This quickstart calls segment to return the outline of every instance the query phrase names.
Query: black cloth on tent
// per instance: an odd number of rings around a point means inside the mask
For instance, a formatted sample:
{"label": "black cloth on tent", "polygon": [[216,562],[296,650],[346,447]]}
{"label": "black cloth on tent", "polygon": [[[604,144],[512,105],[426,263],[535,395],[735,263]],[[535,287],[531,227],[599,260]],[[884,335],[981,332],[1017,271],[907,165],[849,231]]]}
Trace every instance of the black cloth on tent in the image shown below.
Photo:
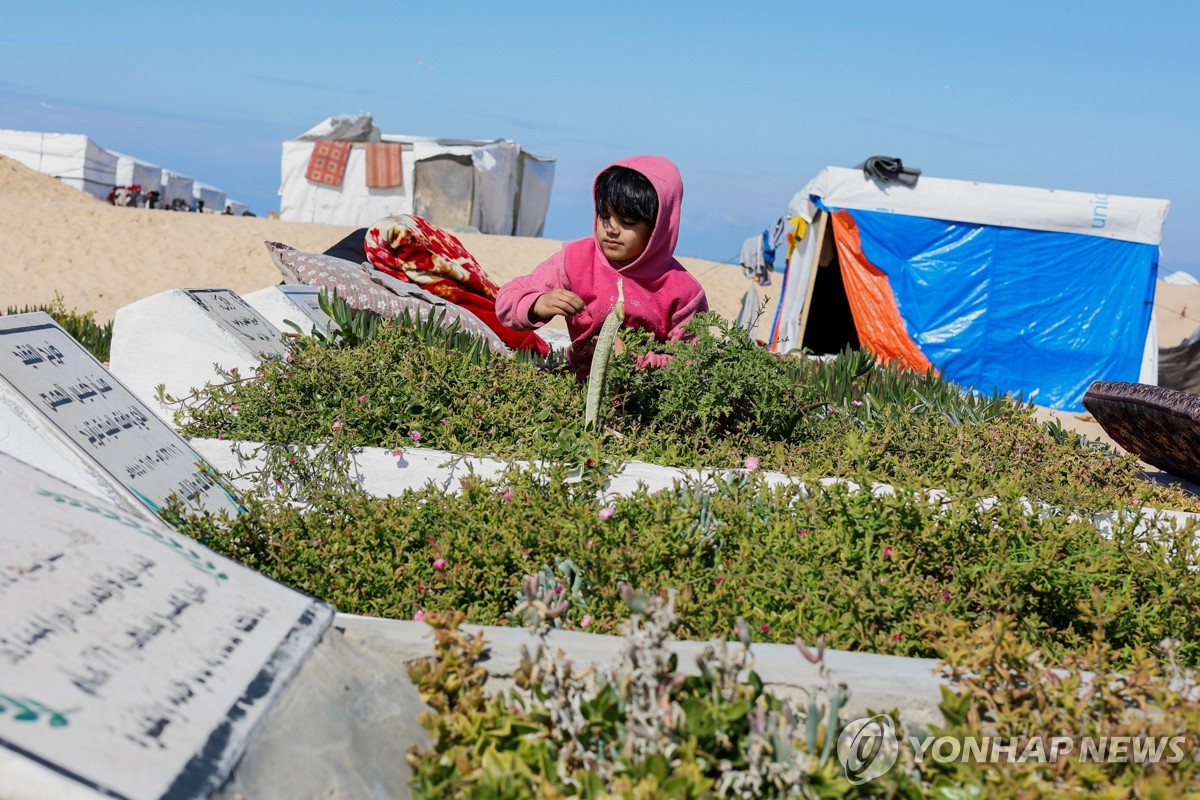
{"label": "black cloth on tent", "polygon": [[920,169],[904,166],[900,158],[884,156],[873,156],[856,166],[861,168],[866,176],[884,183],[894,182],[910,187],[915,185],[921,173]]}

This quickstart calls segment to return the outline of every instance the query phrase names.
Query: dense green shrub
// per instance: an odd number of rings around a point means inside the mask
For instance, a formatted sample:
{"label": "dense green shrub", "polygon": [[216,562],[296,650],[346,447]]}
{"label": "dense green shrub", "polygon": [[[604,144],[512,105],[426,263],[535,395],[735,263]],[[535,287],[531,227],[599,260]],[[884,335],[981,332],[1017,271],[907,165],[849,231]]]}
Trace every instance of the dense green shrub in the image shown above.
{"label": "dense green shrub", "polygon": [[[512,690],[487,687],[484,639],[461,629],[462,612],[429,615],[435,654],[408,667],[429,709],[419,719],[432,736],[432,747],[409,750],[414,797],[648,798],[652,797],[979,798],[1141,797],[1193,797],[1200,791],[1196,731],[1200,729],[1200,710],[1194,674],[1179,671],[1168,644],[1161,659],[1140,651],[1117,666],[1103,635],[1104,616],[1094,617],[1095,636],[1086,650],[1057,663],[1012,635],[1012,619],[1001,616],[972,631],[962,622],[947,630],[941,724],[918,725],[890,713],[899,743],[880,744],[881,751],[854,748],[855,723],[839,712],[848,696],[823,663],[821,648],[798,645],[799,656],[819,666],[820,679],[805,689],[806,704],[775,697],[754,672],[749,631],[739,623],[739,643],[710,642],[696,658],[698,674],[686,674],[666,646],[674,617],[669,601],[635,599],[618,660],[612,667],[582,670],[552,650],[545,638],[523,653]],[[994,758],[964,756],[933,744],[943,738],[993,752]],[[838,762],[852,751],[865,761],[869,771],[843,769]]]}
{"label": "dense green shrub", "polygon": [[[845,689],[826,685],[802,704],[774,696],[752,670],[753,659],[745,645],[710,644],[697,659],[698,675],[684,674],[667,646],[675,619],[671,600],[641,598],[630,592],[627,596],[635,611],[624,627],[625,641],[615,664],[606,669],[581,671],[554,653],[544,638],[524,654],[516,672],[516,688],[486,696],[487,671],[480,665],[485,641],[461,630],[462,613],[432,616],[435,656],[409,665],[409,672],[430,710],[419,717],[432,736],[433,747],[409,751],[415,798],[511,797],[668,798],[711,797],[821,797],[864,796],[873,790],[853,788],[838,765],[835,743],[842,725],[838,714],[849,696]],[[830,684],[821,656],[800,652],[820,669]],[[901,775],[900,786],[912,783]]]}
{"label": "dense green shrub", "polygon": [[752,455],[765,467],[807,478],[854,473],[889,483],[916,483],[966,493],[991,490],[1001,478],[1013,481],[1027,496],[1074,508],[1103,508],[1126,504],[1129,498],[1180,508],[1199,507],[1179,492],[1144,481],[1133,457],[1118,457],[1035,423],[1027,408],[1007,398],[978,396],[937,378],[877,364],[867,354],[853,353],[825,362],[774,355],[713,314],[696,321],[697,342],[667,345],[675,359],[664,369],[636,370],[633,357],[651,345],[635,332],[627,332],[628,348],[611,362],[609,400],[613,406],[600,433],[583,429],[584,386],[573,376],[546,363],[493,356],[465,335],[407,321],[382,322],[372,339],[352,348],[302,347],[292,359],[264,362],[258,376],[235,376],[186,400],[180,414],[184,434],[286,444],[332,442],[339,446],[404,447],[418,437],[421,445],[452,451],[579,462],[636,458],[672,466],[736,467]]}
{"label": "dense green shrub", "polygon": [[[705,487],[693,485],[596,504],[594,475],[569,485],[561,469],[547,480],[514,470],[498,483],[471,479],[457,495],[430,489],[393,498],[371,498],[356,494],[325,497],[306,510],[250,504],[250,510],[224,527],[211,517],[188,517],[181,530],[287,584],[322,598],[346,612],[409,619],[419,610],[463,610],[474,624],[506,624],[525,576],[566,559],[583,572],[592,631],[611,632],[623,613],[618,590],[623,581],[650,592],[678,589],[679,634],[682,638],[703,639],[728,633],[738,616],[747,619],[762,640],[824,639],[830,647],[907,655],[934,655],[937,635],[955,620],[977,625],[1002,614],[1014,617],[1016,636],[1049,654],[1068,652],[1090,641],[1089,615],[1099,604],[1112,615],[1105,634],[1118,653],[1173,637],[1182,642],[1181,658],[1200,662],[1200,577],[1193,531],[1136,536],[1126,529],[1105,540],[1089,522],[1058,515],[1033,515],[1011,488],[986,510],[971,497],[936,506],[909,492],[879,497],[838,487],[808,493],[796,487],[770,489],[753,473]],[[575,610],[564,623],[579,626],[583,616]]]}
{"label": "dense green shrub", "polygon": [[8,315],[30,313],[40,311],[46,312],[69,334],[74,338],[98,360],[106,364],[109,357],[113,325],[112,321],[102,324],[96,322],[94,312],[90,311],[82,312],[66,309],[61,295],[56,293],[54,300],[49,304],[44,304],[20,307],[9,306],[3,314]]}

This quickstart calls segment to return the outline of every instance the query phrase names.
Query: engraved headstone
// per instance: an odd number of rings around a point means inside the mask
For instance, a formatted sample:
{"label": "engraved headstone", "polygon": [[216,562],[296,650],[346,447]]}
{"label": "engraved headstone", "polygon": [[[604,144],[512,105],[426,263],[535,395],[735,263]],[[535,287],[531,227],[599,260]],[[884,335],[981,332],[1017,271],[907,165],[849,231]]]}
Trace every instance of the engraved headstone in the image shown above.
{"label": "engraved headstone", "polygon": [[214,471],[198,453],[44,312],[0,317],[0,450],[92,493],[131,508],[159,509],[174,495],[189,505],[215,511],[239,512],[239,504],[216,479]]}
{"label": "engraved headstone", "polygon": [[237,294],[228,289],[183,289],[186,295],[227,331],[237,337],[255,354],[285,355],[286,350],[281,342],[279,329],[270,324]]}
{"label": "engraved headstone", "polygon": [[133,516],[6,455],[0,457],[0,621],[0,793],[6,797],[204,798],[213,793],[229,776],[257,725],[332,620],[333,609],[211,551],[161,522]]}
{"label": "engraved headstone", "polygon": [[320,306],[319,298],[320,288],[306,285],[274,285],[245,295],[243,299],[275,327],[286,334],[296,332],[287,322],[295,323],[306,336],[314,329],[324,333],[337,327]]}
{"label": "engraved headstone", "polygon": [[110,354],[110,370],[161,417],[171,420],[171,411],[156,400],[157,386],[163,385],[167,394],[181,399],[208,383],[221,381],[215,366],[227,371],[237,370],[239,375],[251,375],[264,358],[284,356],[286,349],[282,342],[283,333],[230,289],[174,289],[154,295],[118,309],[115,316]]}

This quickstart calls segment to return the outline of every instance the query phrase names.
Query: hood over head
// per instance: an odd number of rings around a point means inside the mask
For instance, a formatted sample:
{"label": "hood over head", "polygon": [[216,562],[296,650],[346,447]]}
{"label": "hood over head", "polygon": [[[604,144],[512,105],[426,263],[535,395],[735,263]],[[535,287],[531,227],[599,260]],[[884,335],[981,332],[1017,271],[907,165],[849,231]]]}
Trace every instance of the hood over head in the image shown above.
{"label": "hood over head", "polygon": [[[668,159],[660,156],[643,155],[624,158],[608,166],[620,166],[634,170],[646,176],[658,195],[658,212],[653,231],[645,251],[635,260],[624,266],[611,262],[620,272],[627,274],[637,272],[644,268],[661,269],[665,262],[673,261],[678,237],[683,189],[681,176],[675,164]],[[593,197],[595,193],[595,180],[593,186]]]}

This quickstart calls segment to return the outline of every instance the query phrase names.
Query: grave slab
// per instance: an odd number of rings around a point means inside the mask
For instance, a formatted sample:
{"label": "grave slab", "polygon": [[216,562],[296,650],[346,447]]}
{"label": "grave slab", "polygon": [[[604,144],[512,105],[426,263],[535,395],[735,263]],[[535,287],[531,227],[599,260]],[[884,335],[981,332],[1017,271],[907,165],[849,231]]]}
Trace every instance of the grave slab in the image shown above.
{"label": "grave slab", "polygon": [[314,327],[319,331],[324,332],[336,327],[331,319],[319,305],[320,288],[315,286],[282,284],[270,286],[246,295],[242,298],[273,326],[285,334],[295,333],[294,329],[286,323],[292,322],[299,326],[303,334],[310,335]]}
{"label": "grave slab", "polygon": [[[398,456],[390,449],[363,447],[352,451],[352,477],[365,492],[377,497],[398,496],[407,491],[422,490],[431,485],[447,492],[459,492],[464,477],[471,475],[488,480],[500,477],[511,464],[495,458],[465,455],[424,447],[405,447]],[[629,497],[642,490],[652,494],[670,488],[679,481],[709,482],[717,478],[744,474],[744,470],[692,469],[669,467],[641,461],[628,461],[608,480],[603,493],[605,497]],[[1200,513],[1143,507],[1096,513],[1087,518],[1101,534],[1108,536],[1117,525],[1132,526],[1136,533],[1148,534],[1169,529],[1180,530],[1189,525],[1200,528]],[[256,484],[238,475],[262,468],[262,457],[242,458],[252,454],[258,443],[196,438],[190,444],[216,469],[230,477],[232,485],[239,490],[251,490]],[[781,472],[763,470],[761,476],[769,487],[796,485],[806,492],[811,488],[805,482]],[[845,478],[831,476],[817,480],[816,485],[826,488],[844,484],[852,493],[862,489],[858,484]],[[953,501],[942,489],[927,489],[923,492],[927,501],[945,504]],[[1027,513],[1053,514],[1062,512],[1050,506],[1025,501]],[[875,482],[868,488],[875,496],[888,496],[896,493],[894,486]],[[530,468],[528,462],[514,461],[511,465],[523,469]],[[996,498],[983,498],[978,501],[984,507],[994,502]]]}
{"label": "grave slab", "polygon": [[[825,650],[825,660],[835,682],[845,683],[852,694],[844,712],[845,717],[865,716],[868,709],[898,709],[903,721],[926,725],[943,721],[939,707],[942,686],[951,685],[938,675],[938,659]],[[381,656],[389,656],[402,665],[433,655],[432,630],[424,623],[339,614],[335,622],[349,640]],[[804,659],[793,645],[754,643],[751,648],[755,667],[765,685],[779,696],[807,700],[809,692],[824,685],[817,667]],[[489,692],[510,686],[520,663],[522,645],[533,649],[537,637],[520,627],[463,625],[463,629],[475,634],[481,633],[490,644],[486,660],[480,662],[489,672]],[[609,667],[620,654],[622,637],[552,629],[547,638],[549,648],[563,651],[567,658],[580,669]],[[679,670],[687,674],[698,674],[696,660],[708,642],[676,640],[667,644],[678,657]]]}
{"label": "grave slab", "polygon": [[[469,475],[486,479],[499,478],[511,463],[488,457],[464,455],[432,448],[414,447],[403,448],[398,456],[391,448],[362,447],[352,453],[352,473],[364,491],[379,497],[399,495],[406,491],[424,489],[431,483],[444,491],[455,492],[461,488],[462,479]],[[710,480],[723,471],[674,468],[637,461],[631,461],[624,464],[619,472],[612,477],[606,487],[606,493],[624,496],[632,495],[642,487],[651,493],[669,488],[681,480]],[[262,467],[262,457],[250,457],[260,445],[256,443],[196,438],[189,442],[216,470],[232,477],[234,487],[244,490],[253,489],[253,484],[235,476]],[[764,471],[764,478],[771,486],[798,481],[783,473]],[[514,461],[513,466],[529,468],[528,462]]]}
{"label": "grave slab", "polygon": [[308,655],[299,673],[285,688],[254,735],[228,783],[214,796],[214,800],[246,800],[250,798],[350,798],[401,800],[411,797],[408,786],[413,774],[404,757],[412,747],[430,748],[430,738],[417,719],[427,708],[402,665],[387,652],[378,652],[346,636],[339,628],[338,616],[319,644]]}
{"label": "grave slab", "polygon": [[0,317],[0,450],[95,495],[141,513],[152,514],[176,493],[186,504],[216,512],[238,513],[240,504],[216,479],[212,467],[45,312]]}
{"label": "grave slab", "polygon": [[134,516],[8,456],[0,455],[0,613],[0,791],[4,798],[89,797],[177,800],[208,797],[227,780],[257,725],[332,621],[333,609],[211,551],[160,522]]}
{"label": "grave slab", "polygon": [[172,412],[155,399],[157,386],[164,385],[167,394],[183,398],[207,383],[219,380],[215,365],[230,371],[236,368],[241,375],[252,375],[264,357],[281,357],[286,353],[281,332],[243,299],[229,289],[173,289],[143,299],[119,309],[115,315],[110,354],[110,370],[158,415],[171,422]]}

